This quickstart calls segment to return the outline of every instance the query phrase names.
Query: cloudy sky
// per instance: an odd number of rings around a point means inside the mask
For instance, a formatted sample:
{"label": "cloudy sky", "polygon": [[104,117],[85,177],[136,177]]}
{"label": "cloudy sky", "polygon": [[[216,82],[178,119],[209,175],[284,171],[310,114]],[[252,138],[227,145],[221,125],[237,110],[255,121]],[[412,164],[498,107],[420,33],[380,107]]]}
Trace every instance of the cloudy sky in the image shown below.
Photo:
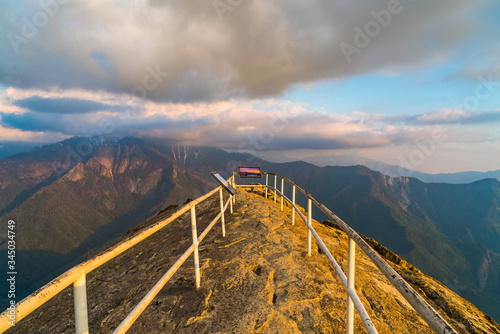
{"label": "cloudy sky", "polygon": [[211,145],[229,150],[298,158],[317,154],[354,155],[434,173],[473,170],[483,171],[500,169],[500,2],[493,0],[314,1],[217,0],[197,1],[116,0],[96,1],[57,0],[23,1],[7,0],[0,3],[0,146],[24,143],[48,143],[79,135],[135,136],[160,138],[177,145]]}

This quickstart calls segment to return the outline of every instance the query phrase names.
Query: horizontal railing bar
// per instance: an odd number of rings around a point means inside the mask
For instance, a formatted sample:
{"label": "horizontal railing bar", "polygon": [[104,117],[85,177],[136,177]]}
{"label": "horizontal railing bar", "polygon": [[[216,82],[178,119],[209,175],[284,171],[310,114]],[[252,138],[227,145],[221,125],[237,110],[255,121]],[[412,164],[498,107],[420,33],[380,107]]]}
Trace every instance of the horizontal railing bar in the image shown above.
{"label": "horizontal railing bar", "polygon": [[335,270],[350,297],[352,298],[354,305],[359,315],[362,320],[366,330],[370,334],[377,334],[378,332],[375,327],[355,290],[348,287],[347,281],[347,277],[338,264],[320,237],[315,230],[312,225],[309,225],[307,219],[298,208],[290,199],[283,194],[276,188],[276,192],[282,196],[286,200],[295,208],[299,215],[303,220],[307,227],[311,232],[313,236]]}
{"label": "horizontal railing bar", "polygon": [[265,184],[257,184],[253,185],[249,184],[244,184],[246,185],[236,185],[236,187],[242,187],[240,188],[251,187],[265,187]]}
{"label": "horizontal railing bar", "polygon": [[130,328],[140,315],[150,303],[168,281],[193,252],[196,246],[194,243],[188,249],[175,263],[164,275],[153,287],[146,295],[136,306],[132,311],[121,323],[113,332],[113,334],[124,333]]}
{"label": "horizontal railing bar", "polygon": [[[215,217],[204,231],[200,235],[198,239],[200,244],[205,237],[211,229],[220,218],[222,216],[222,212],[219,212],[216,217]],[[224,213],[226,210],[228,205],[231,198],[229,198],[226,202],[224,206],[223,211]]]}
{"label": "horizontal railing bar", "polygon": [[[294,185],[296,186],[299,191],[307,197],[311,196],[309,193],[303,189],[293,181],[283,177],[275,173],[263,173],[261,174],[266,174],[279,177],[283,179],[289,183],[289,184]],[[314,202],[313,198],[311,197],[311,200]]]}
{"label": "horizontal railing bar", "polygon": [[356,243],[392,284],[417,312],[435,333],[444,334],[450,333],[457,334],[457,333],[446,320],[439,315],[436,310],[429,305],[388,263],[365,242],[352,228],[309,193],[303,189],[293,181],[273,173],[265,173],[263,174],[275,175],[283,179],[298,189],[308,198],[349,236],[353,239]]}
{"label": "horizontal railing bar", "polygon": [[83,263],[82,264],[86,270],[87,273],[115,257],[159,230],[166,226],[196,205],[208,198],[217,192],[222,187],[220,186],[208,193],[188,203],[169,217],[157,223],[135,236],[122,242],[111,249]]}
{"label": "horizontal railing bar", "polygon": [[[197,244],[192,244],[188,249],[174,264],[167,272],[153,287],[131,312],[112,333],[115,334],[125,333],[133,324],[169,280],[186,260],[193,252],[196,246],[199,245],[204,238],[218,221],[222,215],[222,212],[219,213],[210,223],[200,236],[199,236]],[[229,198],[224,207],[223,212],[225,212],[230,200]]]}
{"label": "horizontal railing bar", "polygon": [[[17,323],[37,308],[42,305],[79,278],[82,274],[86,274],[103,264],[124,252],[149,236],[155,233],[172,222],[186,212],[193,206],[201,202],[215,194],[221,187],[220,185],[208,193],[188,203],[169,217],[161,221],[156,223],[142,232],[123,241],[109,249],[86,261],[70,269],[42,287],[16,304],[16,318],[15,323]],[[8,316],[8,309],[0,314],[0,333],[4,332],[11,327]]]}
{"label": "horizontal railing bar", "polygon": [[[16,304],[16,316],[15,323],[17,324],[21,319],[25,317],[31,312],[42,305],[48,300],[68,286],[72,284],[80,277],[85,274],[85,270],[81,265],[77,265],[59,276],[47,284],[35,293]],[[8,322],[10,321],[7,311],[4,311],[0,316],[0,334],[13,327]]]}

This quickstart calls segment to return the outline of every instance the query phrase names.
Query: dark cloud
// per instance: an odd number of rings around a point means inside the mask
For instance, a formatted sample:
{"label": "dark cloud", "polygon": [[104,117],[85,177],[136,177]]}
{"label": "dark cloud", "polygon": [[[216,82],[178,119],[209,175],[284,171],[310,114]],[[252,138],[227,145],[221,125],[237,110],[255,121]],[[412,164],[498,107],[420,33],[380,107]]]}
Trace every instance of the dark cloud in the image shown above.
{"label": "dark cloud", "polygon": [[385,121],[394,123],[399,122],[403,122],[409,125],[465,125],[488,124],[500,122],[500,111],[465,112],[461,110],[445,109],[439,111],[416,115],[403,116],[393,117],[387,117]]}
{"label": "dark cloud", "polygon": [[83,114],[106,110],[115,111],[122,111],[126,109],[125,107],[121,107],[113,106],[89,100],[85,100],[72,98],[43,98],[39,96],[33,96],[28,98],[22,99],[14,102],[14,105],[35,112],[62,114]]}
{"label": "dark cloud", "polygon": [[[495,1],[472,2],[465,0],[423,1],[401,1],[401,11],[392,15],[385,26],[379,25],[380,31],[360,45],[356,45],[356,28],[364,30],[369,22],[376,22],[373,12],[387,11],[388,1],[353,2],[318,0],[304,2],[284,1],[245,0],[240,2],[235,1],[229,10],[218,9],[216,1],[193,1],[107,2],[97,6],[87,2],[71,2],[57,7],[44,24],[34,28],[28,36],[24,36],[28,25],[34,25],[34,15],[45,10],[35,1],[27,1],[23,7],[9,1],[1,3],[0,20],[4,38],[0,40],[0,84],[23,88],[80,88],[136,95],[150,100],[179,102],[221,100],[236,97],[262,97],[279,95],[294,85],[328,79],[339,78],[396,68],[416,68],[454,59],[464,41],[473,39],[483,27],[473,23],[478,13]],[[357,51],[349,56],[350,63],[341,48],[342,42],[355,47]],[[29,24],[21,19],[28,18]]]}
{"label": "dark cloud", "polygon": [[44,132],[49,131],[54,132],[58,132],[67,133],[67,127],[64,120],[60,115],[54,114],[33,113],[15,114],[10,114],[0,113],[2,125],[9,128],[13,128],[22,130],[27,131]]}
{"label": "dark cloud", "polygon": [[[362,140],[363,135],[358,135],[358,140],[354,141],[347,139],[317,138],[306,136],[301,136],[293,138],[283,137],[277,137],[268,143],[254,145],[250,142],[246,143],[240,148],[260,151],[275,151],[298,150],[304,149],[319,150],[331,150],[355,148],[360,148],[377,147],[382,145],[368,142],[367,140]],[[241,147],[233,147],[236,149]]]}
{"label": "dark cloud", "polygon": [[141,115],[128,117],[114,116],[90,117],[84,114],[79,115],[75,115],[35,112],[28,112],[23,114],[5,113],[0,113],[0,124],[5,127],[17,129],[25,131],[42,132],[54,132],[63,134],[69,136],[77,136],[81,135],[92,134],[97,131],[107,135],[120,136],[138,135],[146,132],[158,130],[162,132],[164,137],[174,136],[181,136],[183,134],[191,134],[199,128],[208,126],[214,122],[210,119],[206,118],[188,119],[180,119],[176,120],[164,115],[156,115],[148,117],[142,117]]}

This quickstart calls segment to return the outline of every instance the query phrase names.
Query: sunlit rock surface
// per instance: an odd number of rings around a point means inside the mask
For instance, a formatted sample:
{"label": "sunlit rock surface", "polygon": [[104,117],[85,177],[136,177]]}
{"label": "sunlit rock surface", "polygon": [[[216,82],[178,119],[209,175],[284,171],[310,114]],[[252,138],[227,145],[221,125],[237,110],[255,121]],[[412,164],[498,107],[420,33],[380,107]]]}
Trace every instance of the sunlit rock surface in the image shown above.
{"label": "sunlit rock surface", "polygon": [[[306,227],[298,216],[295,226],[291,226],[291,210],[288,205],[280,213],[280,203],[265,199],[259,194],[239,190],[233,215],[226,214],[226,238],[221,237],[220,221],[200,245],[201,288],[195,289],[194,281],[193,258],[189,258],[180,270],[162,290],[130,329],[130,333],[345,333],[346,292],[325,256],[319,253],[313,238],[313,255],[307,256]],[[191,244],[190,216],[187,214],[162,230],[91,273],[87,275],[90,333],[111,333],[156,282]],[[356,289],[379,333],[432,333],[427,325],[390,284],[380,271],[358,249],[356,253]],[[460,333],[500,333],[500,327],[494,321],[438,282],[422,274],[406,263],[391,263]],[[74,333],[74,323],[72,291],[69,287],[21,322],[10,333]],[[342,268],[346,270],[347,236],[338,229],[313,222],[315,228]],[[199,235],[220,209],[217,195],[196,207]],[[171,207],[130,232],[127,237],[146,226],[172,214],[176,209]],[[355,320],[355,333],[366,332],[357,314]]]}

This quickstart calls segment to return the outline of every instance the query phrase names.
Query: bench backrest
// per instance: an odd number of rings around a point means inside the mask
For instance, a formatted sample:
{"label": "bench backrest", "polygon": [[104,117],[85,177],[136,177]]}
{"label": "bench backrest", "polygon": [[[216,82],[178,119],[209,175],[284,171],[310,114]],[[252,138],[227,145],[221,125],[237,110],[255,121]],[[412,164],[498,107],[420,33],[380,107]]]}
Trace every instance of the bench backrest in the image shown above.
{"label": "bench backrest", "polygon": [[239,177],[242,178],[261,178],[261,172],[260,167],[239,167]]}

